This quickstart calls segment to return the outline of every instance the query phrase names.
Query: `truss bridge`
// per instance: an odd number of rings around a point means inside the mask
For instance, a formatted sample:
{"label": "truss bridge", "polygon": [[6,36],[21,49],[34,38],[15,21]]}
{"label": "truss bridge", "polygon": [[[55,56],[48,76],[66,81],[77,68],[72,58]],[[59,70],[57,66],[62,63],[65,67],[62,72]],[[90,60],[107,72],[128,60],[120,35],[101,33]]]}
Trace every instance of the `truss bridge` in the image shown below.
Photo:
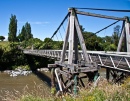
{"label": "truss bridge", "polygon": [[[79,11],[78,9],[74,8],[69,8],[67,15],[65,17],[57,29],[52,36],[51,39],[55,36],[59,29],[66,19],[68,19],[68,21],[65,38],[64,41],[62,50],[47,50],[49,49],[43,50],[23,50],[24,54],[37,56],[51,58],[51,59],[55,59],[55,63],[53,64],[48,64],[48,68],[51,68],[52,72],[52,87],[55,87],[55,80],[57,80],[59,88],[59,92],[62,93],[70,93],[77,94],[79,85],[81,87],[86,87],[86,83],[84,82],[83,78],[86,78],[88,82],[97,82],[97,79],[98,81],[100,76],[99,72],[100,68],[105,68],[106,70],[106,77],[109,81],[110,77],[110,74],[113,78],[113,82],[118,82],[129,75],[130,73],[130,21],[129,17],[117,17],[92,13],[88,12]],[[123,21],[121,35],[119,40],[118,47],[116,52],[104,51],[87,51],[86,47],[78,19],[78,14],[82,15],[95,17],[109,19],[115,20],[117,21],[100,30],[95,33],[95,34],[107,28],[120,21]],[[120,52],[122,48],[122,44],[124,41],[124,47],[125,52]],[[80,45],[81,49],[82,50],[78,50],[78,45]],[[48,40],[47,45],[49,42]]]}

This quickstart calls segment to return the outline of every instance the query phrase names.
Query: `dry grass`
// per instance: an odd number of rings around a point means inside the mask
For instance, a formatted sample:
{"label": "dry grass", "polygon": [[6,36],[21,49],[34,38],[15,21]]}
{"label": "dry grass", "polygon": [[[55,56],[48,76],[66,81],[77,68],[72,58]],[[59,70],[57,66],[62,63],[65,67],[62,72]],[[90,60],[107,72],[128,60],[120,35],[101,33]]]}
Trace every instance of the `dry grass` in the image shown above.
{"label": "dry grass", "polygon": [[[4,90],[5,96],[2,97],[2,100],[5,101],[130,101],[130,78],[126,80],[124,84],[122,85],[112,84],[108,83],[106,79],[101,78],[99,82],[97,87],[93,87],[85,89],[80,89],[79,94],[78,96],[74,97],[73,97],[69,95],[65,95],[59,98],[47,94],[51,91],[49,91],[46,89],[41,85],[35,85],[33,90],[30,90],[28,86],[27,86],[24,88],[22,93],[18,91],[13,92],[5,91]],[[46,92],[47,93],[43,95],[44,92]]]}
{"label": "dry grass", "polygon": [[[3,101],[34,101],[32,100],[37,101],[43,101],[43,99],[50,98],[51,95],[49,90],[42,85],[43,84],[37,85],[35,82],[35,85],[33,89],[30,89],[29,86],[26,85],[23,89],[22,92],[20,92],[16,90],[11,91],[5,90],[1,90],[1,93],[4,93],[1,95],[5,95],[4,96],[0,96],[2,100]],[[39,100],[40,99],[42,100]]]}
{"label": "dry grass", "polygon": [[[97,87],[96,88],[92,87],[91,89],[85,89],[87,90],[81,89],[80,94],[80,98],[83,98],[82,101],[126,101],[130,101],[130,78],[126,80],[126,82],[122,85],[114,84],[110,84],[109,81],[108,83],[106,79],[101,78],[99,82]],[[77,101],[81,101],[82,100],[75,100]]]}

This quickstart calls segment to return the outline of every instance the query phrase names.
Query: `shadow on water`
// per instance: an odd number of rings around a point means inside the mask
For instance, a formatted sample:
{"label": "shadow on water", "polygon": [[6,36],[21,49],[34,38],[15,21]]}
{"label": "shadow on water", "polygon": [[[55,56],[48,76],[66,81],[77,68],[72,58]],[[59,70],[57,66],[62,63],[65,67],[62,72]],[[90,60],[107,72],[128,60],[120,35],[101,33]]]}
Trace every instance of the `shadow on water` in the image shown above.
{"label": "shadow on water", "polygon": [[44,82],[46,82],[49,87],[51,87],[51,78],[45,74],[41,72],[36,70],[37,71],[32,71],[32,73],[36,75],[38,78]]}
{"label": "shadow on water", "polygon": [[[47,75],[47,74],[36,70],[38,69],[36,68],[45,67],[47,67],[48,64],[53,63],[54,63],[54,60],[53,60],[43,57],[36,56],[26,55],[28,64],[29,64],[30,68],[32,71],[34,75],[35,75],[44,82],[46,82],[49,87],[51,87],[51,74]],[[35,63],[37,60],[41,65],[38,67],[37,67]],[[58,89],[58,84],[59,83],[55,82],[56,84],[56,88],[58,91],[59,87]]]}
{"label": "shadow on water", "polygon": [[[47,86],[51,88],[51,77],[50,77],[44,73],[39,71],[32,71],[32,73],[38,77],[38,78],[44,82],[46,82],[46,84],[49,85]],[[55,82],[55,86],[57,91],[59,90],[58,82]],[[49,74],[50,76],[52,75],[50,74]]]}

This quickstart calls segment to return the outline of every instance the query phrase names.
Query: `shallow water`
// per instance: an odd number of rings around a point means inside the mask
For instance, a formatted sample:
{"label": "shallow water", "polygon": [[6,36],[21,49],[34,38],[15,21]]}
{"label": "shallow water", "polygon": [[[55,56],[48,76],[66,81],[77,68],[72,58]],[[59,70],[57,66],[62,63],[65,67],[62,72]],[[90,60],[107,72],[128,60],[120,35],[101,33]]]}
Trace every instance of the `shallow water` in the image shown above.
{"label": "shallow water", "polygon": [[[10,77],[10,75],[6,73],[0,73],[0,94],[1,96],[5,96],[5,93],[2,92],[6,91],[13,92],[18,91],[22,93],[25,87],[28,88],[29,91],[31,92],[31,91],[36,89],[36,87],[40,85],[41,86],[42,84],[42,89],[44,89],[43,92],[43,96],[44,94],[46,95],[48,94],[49,96],[50,92],[50,77],[49,79],[50,73],[48,72],[49,73],[41,72],[35,72],[28,75],[29,76],[24,76]],[[1,98],[0,100],[1,101]]]}
{"label": "shallow water", "polygon": [[[21,92],[22,93],[25,89],[25,87],[27,91],[31,93],[31,92],[37,89],[40,91],[41,91],[42,88],[43,89],[42,92],[41,93],[46,96],[49,96],[51,91],[50,90],[51,85],[50,72],[40,72],[36,71],[38,72],[34,72],[28,75],[29,76],[24,76],[10,77],[10,75],[9,74],[0,72],[0,94],[1,96],[5,96],[5,93],[2,92],[7,91],[15,93],[17,91]],[[102,69],[99,71],[101,76],[104,77],[105,77],[105,69]],[[41,87],[40,90],[39,89],[39,88],[38,89],[37,88],[37,86],[38,88],[40,84],[40,87]],[[0,100],[1,101],[1,97]]]}

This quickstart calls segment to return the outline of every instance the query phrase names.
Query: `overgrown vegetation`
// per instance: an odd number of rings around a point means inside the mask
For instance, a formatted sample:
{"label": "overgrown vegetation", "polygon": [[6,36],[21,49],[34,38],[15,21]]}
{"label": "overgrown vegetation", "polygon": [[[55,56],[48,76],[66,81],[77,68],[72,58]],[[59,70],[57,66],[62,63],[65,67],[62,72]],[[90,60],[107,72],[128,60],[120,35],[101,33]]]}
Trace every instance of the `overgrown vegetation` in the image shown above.
{"label": "overgrown vegetation", "polygon": [[[21,49],[20,43],[16,42],[0,42],[0,70],[4,70],[8,69],[10,70],[15,69],[19,67],[21,67],[21,68],[29,70],[29,69],[34,70],[38,69],[36,68],[47,67],[48,62],[52,63],[51,62],[53,61],[43,57],[29,56],[31,55],[25,55]],[[38,46],[37,42],[36,44],[36,47],[39,47],[40,45]],[[30,46],[28,44],[28,46],[26,48]],[[31,38],[30,40],[32,40]]]}
{"label": "overgrown vegetation", "polygon": [[[130,101],[130,78],[128,78],[124,84],[120,85],[115,84],[111,84],[104,79],[102,78],[98,84],[98,85],[95,89],[94,87],[82,89],[79,90],[79,94],[77,96],[73,96],[65,94],[65,95],[57,97],[56,96],[52,96],[42,85],[38,85],[34,87],[34,90],[30,91],[29,92],[29,87],[25,87],[23,91],[24,92],[14,91],[14,93],[6,91],[2,92],[6,95],[1,98],[5,100],[6,101]],[[43,92],[46,92],[45,96],[44,94],[43,96]]]}

